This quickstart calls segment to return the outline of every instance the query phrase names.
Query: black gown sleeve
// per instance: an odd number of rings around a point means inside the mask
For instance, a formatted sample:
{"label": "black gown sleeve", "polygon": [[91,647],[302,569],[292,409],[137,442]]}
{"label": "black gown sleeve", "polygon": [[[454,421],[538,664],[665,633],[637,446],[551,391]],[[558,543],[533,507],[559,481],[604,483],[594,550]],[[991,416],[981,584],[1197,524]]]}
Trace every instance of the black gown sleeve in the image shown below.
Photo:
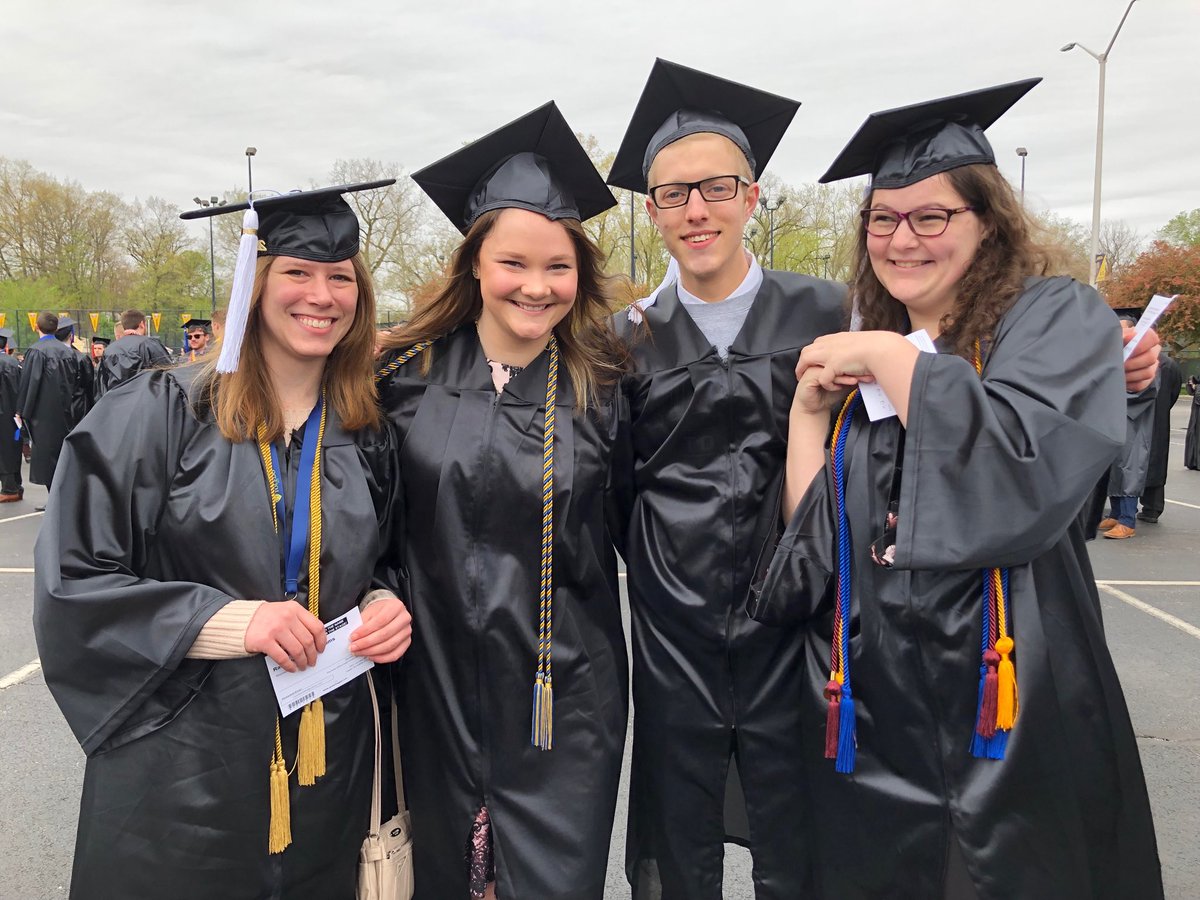
{"label": "black gown sleeve", "polygon": [[1049,550],[1062,536],[1125,441],[1125,403],[1120,334],[1106,305],[1095,291],[1067,278],[1039,279],[1028,288],[1001,322],[994,345],[986,349],[983,375],[979,378],[968,360],[949,354],[921,354],[912,378],[895,561],[896,569],[961,569],[1011,566],[1025,563]]}
{"label": "black gown sleeve", "polygon": [[606,484],[605,510],[607,526],[611,540],[623,559],[625,556],[626,538],[635,498],[634,469],[630,407],[624,379],[614,392],[614,414],[611,428],[612,450]]}
{"label": "black gown sleeve", "polygon": [[182,388],[165,372],[150,377],[129,382],[108,392],[107,415],[90,417],[73,430],[65,441],[35,551],[34,629],[47,684],[86,754],[94,751],[151,696],[183,660],[205,622],[232,598],[212,586],[170,579],[170,573],[149,574],[157,524],[165,507],[186,441],[197,425]]}

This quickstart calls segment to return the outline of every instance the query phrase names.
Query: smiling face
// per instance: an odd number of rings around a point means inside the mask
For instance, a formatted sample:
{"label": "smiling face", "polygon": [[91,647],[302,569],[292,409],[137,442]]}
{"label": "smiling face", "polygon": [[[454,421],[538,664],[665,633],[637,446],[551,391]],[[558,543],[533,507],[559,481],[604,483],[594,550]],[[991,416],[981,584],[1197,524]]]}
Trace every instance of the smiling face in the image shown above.
{"label": "smiling face", "polygon": [[[667,250],[679,263],[683,287],[698,297],[711,301],[723,300],[736,289],[746,275],[748,264],[743,248],[744,228],[758,202],[759,190],[756,184],[741,185],[734,199],[716,202],[705,201],[698,190],[692,190],[684,206],[659,210],[649,198],[646,202],[647,211],[662,236]],[[750,175],[747,159],[735,144],[720,134],[703,133],[687,136],[664,147],[654,158],[648,180],[651,187],[669,183],[690,183],[721,175]]]}
{"label": "smiling face", "polygon": [[[884,237],[866,236],[867,251],[875,275],[889,294],[907,308],[914,329],[935,327],[953,307],[959,282],[970,266],[985,235],[984,227],[976,212],[961,212],[952,217],[945,232],[937,237],[918,237],[904,220],[893,235]],[[874,190],[870,206],[906,213],[919,208],[935,207],[954,209],[968,205],[942,173],[903,188]]]}
{"label": "smiling face", "polygon": [[272,360],[325,360],[352,327],[358,302],[359,291],[353,263],[350,259],[331,263],[315,262],[289,257],[275,257],[267,271],[259,304],[263,353],[270,366]]}
{"label": "smiling face", "polygon": [[565,227],[538,213],[509,207],[502,211],[482,243],[476,262],[482,305],[478,328],[485,353],[497,361],[517,365],[526,365],[544,349],[554,328],[570,311],[575,302],[578,289],[578,267],[575,246]]}

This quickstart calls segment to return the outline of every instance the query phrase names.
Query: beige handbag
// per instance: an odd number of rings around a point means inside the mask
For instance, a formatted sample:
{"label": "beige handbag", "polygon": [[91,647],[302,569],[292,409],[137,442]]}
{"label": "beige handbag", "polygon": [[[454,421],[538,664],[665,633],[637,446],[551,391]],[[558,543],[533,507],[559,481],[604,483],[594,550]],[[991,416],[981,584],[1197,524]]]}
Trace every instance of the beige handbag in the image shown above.
{"label": "beige handbag", "polygon": [[397,726],[397,709],[393,698],[392,704],[391,731],[398,811],[396,815],[386,823],[381,823],[381,743],[379,707],[372,676],[366,672],[373,707],[375,735],[375,755],[370,830],[361,847],[357,891],[357,900],[411,900],[414,894],[414,881],[410,816],[405,801]]}

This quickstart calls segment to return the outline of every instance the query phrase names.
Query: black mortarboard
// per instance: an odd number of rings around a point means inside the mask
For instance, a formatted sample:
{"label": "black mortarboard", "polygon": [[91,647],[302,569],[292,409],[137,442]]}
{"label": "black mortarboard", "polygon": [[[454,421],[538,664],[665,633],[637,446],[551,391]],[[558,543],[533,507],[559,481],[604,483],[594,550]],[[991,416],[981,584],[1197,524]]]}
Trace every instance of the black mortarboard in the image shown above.
{"label": "black mortarboard", "polygon": [[64,339],[70,334],[77,324],[69,315],[63,315],[58,318],[58,326],[55,332],[55,336],[60,340]]}
{"label": "black mortarboard", "polygon": [[646,194],[648,172],[653,159],[663,147],[689,134],[714,133],[726,137],[743,151],[756,178],[762,173],[800,106],[799,102],[657,58],[640,97],[607,179],[610,185]]}
{"label": "black mortarboard", "polygon": [[1120,319],[1129,319],[1136,324],[1145,310],[1145,307],[1113,307],[1112,309],[1115,315]]}
{"label": "black mortarboard", "polygon": [[211,333],[211,320],[196,318],[191,318],[182,327],[186,333],[198,327],[202,329],[207,333]]}
{"label": "black mortarboard", "polygon": [[862,175],[872,175],[872,188],[891,189],[905,187],[937,174],[970,164],[995,164],[995,156],[984,132],[1042,79],[1037,77],[871,114],[819,181],[824,183]]}
{"label": "black mortarboard", "polygon": [[553,220],[568,218],[584,221],[614,206],[616,201],[555,103],[551,101],[412,174],[412,178],[464,235],[481,213],[494,209],[519,208],[540,213]]}
{"label": "black mortarboard", "polygon": [[12,339],[14,333],[12,329],[6,328],[0,328],[0,348],[4,348]]}
{"label": "black mortarboard", "polygon": [[[336,262],[353,257],[359,250],[359,222],[352,208],[343,198],[343,194],[388,186],[395,183],[395,178],[377,181],[329,187],[306,191],[300,191],[254,200],[253,206],[258,214],[258,255],[285,256],[320,262]],[[194,219],[242,211],[250,208],[249,202],[191,210],[180,215],[184,219]]]}
{"label": "black mortarboard", "polygon": [[106,347],[110,345],[113,339],[97,335],[93,335],[90,340],[90,344],[99,344]]}

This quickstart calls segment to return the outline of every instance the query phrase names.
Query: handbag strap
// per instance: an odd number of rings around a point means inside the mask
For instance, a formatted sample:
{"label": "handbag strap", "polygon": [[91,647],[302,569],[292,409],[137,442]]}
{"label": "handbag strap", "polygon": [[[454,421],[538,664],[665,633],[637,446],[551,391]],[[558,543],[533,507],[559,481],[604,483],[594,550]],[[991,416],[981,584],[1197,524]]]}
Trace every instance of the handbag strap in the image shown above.
{"label": "handbag strap", "polygon": [[[372,704],[374,731],[374,764],[371,813],[370,817],[371,829],[373,833],[379,832],[382,826],[381,795],[381,748],[380,711],[373,678],[368,671],[366,675]],[[391,732],[397,804],[399,812],[407,812],[407,807],[403,784],[403,774],[398,736],[398,711],[393,693],[391,700]]]}

